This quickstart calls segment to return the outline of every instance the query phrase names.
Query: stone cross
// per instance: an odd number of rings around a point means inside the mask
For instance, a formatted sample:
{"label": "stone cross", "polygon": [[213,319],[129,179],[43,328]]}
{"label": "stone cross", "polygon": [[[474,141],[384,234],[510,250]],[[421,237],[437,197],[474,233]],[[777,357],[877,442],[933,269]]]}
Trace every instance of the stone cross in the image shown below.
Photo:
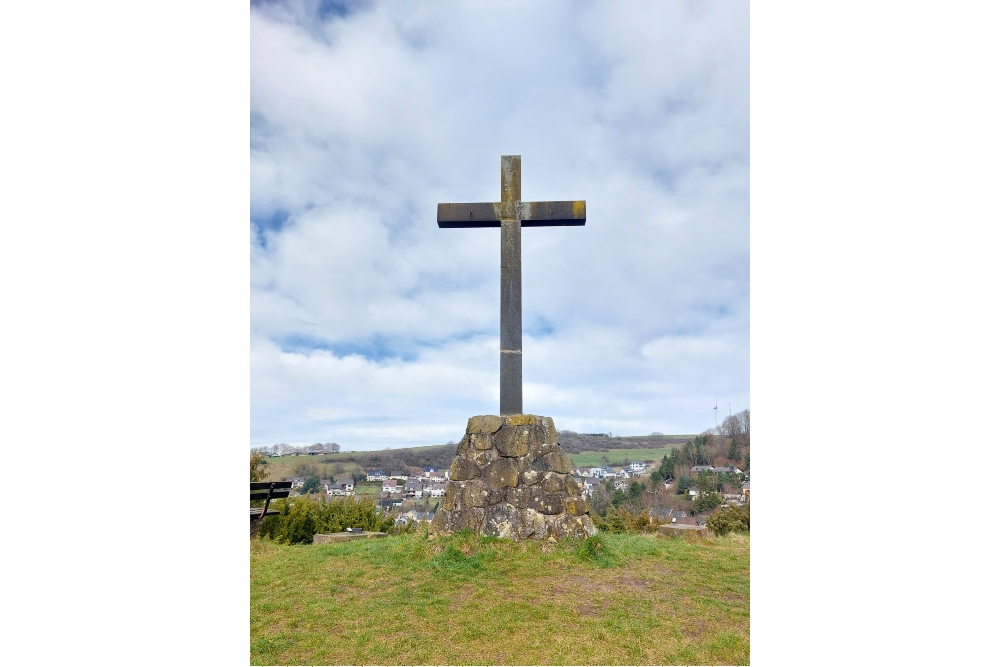
{"label": "stone cross", "polygon": [[501,227],[501,262],[500,415],[522,414],[522,348],[521,285],[521,228],[543,226],[583,226],[586,221],[586,201],[521,202],[521,156],[501,156],[501,201],[492,203],[438,203],[437,220],[440,228]]}

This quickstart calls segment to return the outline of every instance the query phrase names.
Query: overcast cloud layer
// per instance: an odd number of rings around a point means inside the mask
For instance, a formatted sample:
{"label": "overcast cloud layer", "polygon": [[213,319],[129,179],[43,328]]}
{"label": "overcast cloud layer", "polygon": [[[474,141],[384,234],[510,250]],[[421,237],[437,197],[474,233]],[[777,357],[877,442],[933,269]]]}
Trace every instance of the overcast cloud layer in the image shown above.
{"label": "overcast cloud layer", "polygon": [[497,413],[499,404],[499,229],[438,229],[436,203],[499,200],[501,154],[521,154],[523,200],[587,200],[587,226],[526,229],[523,234],[524,411],[553,417],[558,429],[627,434],[700,432],[714,424],[712,407],[717,396],[721,412],[749,407],[749,20],[746,3],[336,3],[251,3],[251,444],[337,442],[349,450],[439,444],[460,439],[469,415]]}

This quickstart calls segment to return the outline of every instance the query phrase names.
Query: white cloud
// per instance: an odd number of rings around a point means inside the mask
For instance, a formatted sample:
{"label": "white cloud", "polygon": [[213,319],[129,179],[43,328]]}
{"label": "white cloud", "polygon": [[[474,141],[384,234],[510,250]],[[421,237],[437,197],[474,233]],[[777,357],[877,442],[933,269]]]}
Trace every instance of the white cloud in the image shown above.
{"label": "white cloud", "polygon": [[469,415],[495,412],[498,404],[499,230],[437,229],[434,206],[443,201],[494,201],[499,195],[499,155],[522,154],[524,199],[587,199],[589,220],[584,228],[528,229],[523,233],[525,410],[554,416],[559,428],[617,432],[699,431],[711,424],[713,397],[749,406],[749,260],[748,21],[746,4],[413,3],[378,3],[344,17],[317,21],[313,3],[256,7],[251,12],[251,370],[252,438],[255,443],[332,440],[356,447],[438,443],[459,436]]}

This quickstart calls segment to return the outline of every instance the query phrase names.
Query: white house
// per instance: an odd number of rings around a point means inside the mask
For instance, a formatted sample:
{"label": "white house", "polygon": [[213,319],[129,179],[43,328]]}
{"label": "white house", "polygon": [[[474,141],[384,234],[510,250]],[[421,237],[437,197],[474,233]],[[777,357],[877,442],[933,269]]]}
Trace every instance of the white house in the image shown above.
{"label": "white house", "polygon": [[626,491],[629,487],[629,483],[623,480],[616,480],[613,484],[614,488],[619,490]]}
{"label": "white house", "polygon": [[398,480],[394,479],[386,479],[383,481],[382,490],[384,492],[391,493],[396,492],[397,488],[397,484]]}
{"label": "white house", "polygon": [[333,485],[335,489],[345,492],[354,492],[354,482],[352,478],[342,478],[336,480],[335,484]]}
{"label": "white house", "polygon": [[443,497],[445,492],[445,488],[446,488],[444,484],[434,484],[429,487],[429,494],[431,498],[439,498]]}
{"label": "white house", "polygon": [[384,471],[380,470],[368,470],[366,477],[367,481],[383,481],[387,479],[387,476]]}
{"label": "white house", "polygon": [[304,484],[304,477],[289,477],[282,480],[288,482],[292,482],[292,488],[302,488]]}
{"label": "white house", "polygon": [[631,476],[628,468],[623,468],[617,473],[617,477],[621,479],[626,479],[630,477]]}
{"label": "white house", "polygon": [[648,465],[644,462],[639,461],[631,462],[629,468],[631,472],[636,473],[644,473]]}

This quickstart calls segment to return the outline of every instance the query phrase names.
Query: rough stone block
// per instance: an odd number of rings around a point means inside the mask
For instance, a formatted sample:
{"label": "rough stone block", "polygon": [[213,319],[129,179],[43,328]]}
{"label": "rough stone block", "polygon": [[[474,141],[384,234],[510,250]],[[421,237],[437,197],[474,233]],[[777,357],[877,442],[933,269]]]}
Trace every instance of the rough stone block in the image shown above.
{"label": "rough stone block", "polygon": [[480,466],[470,459],[461,457],[456,457],[453,462],[450,472],[450,480],[455,481],[461,481],[473,479],[480,477],[482,473]]}
{"label": "rough stone block", "polygon": [[543,473],[536,470],[528,470],[521,472],[521,483],[526,486],[534,485],[540,481]]}
{"label": "rough stone block", "polygon": [[559,451],[561,451],[561,449],[557,443],[533,443],[529,445],[528,457],[533,461],[534,461],[547,454]]}
{"label": "rough stone block", "polygon": [[580,495],[580,487],[572,478],[567,476],[565,480],[565,488],[567,493],[572,496],[576,496]]}
{"label": "rough stone block", "polygon": [[572,463],[568,455],[561,450],[551,452],[542,456],[534,462],[535,468],[544,471],[552,471],[562,473],[569,473],[572,468]]}
{"label": "rough stone block", "polygon": [[544,436],[543,443],[558,443],[558,433],[554,425],[554,420],[550,417],[540,417],[538,422],[544,431]]}
{"label": "rough stone block", "polygon": [[551,515],[560,514],[566,509],[563,500],[559,494],[539,492],[535,492],[532,496],[528,503],[528,508],[533,509],[545,515]]}
{"label": "rough stone block", "polygon": [[586,514],[590,509],[584,499],[577,497],[570,497],[565,501],[566,511],[568,514],[578,516]]}
{"label": "rough stone block", "polygon": [[471,434],[467,434],[473,447],[478,450],[490,450],[493,446],[492,436],[488,434],[478,434],[475,433]]}
{"label": "rough stone block", "polygon": [[435,532],[455,532],[467,528],[479,534],[483,524],[484,512],[483,508],[473,508],[465,510],[450,511],[441,509],[436,512],[430,528]]}
{"label": "rough stone block", "polygon": [[530,538],[537,539],[541,539],[545,537],[547,532],[545,517],[541,514],[531,509],[527,509],[519,513],[515,531],[518,539],[525,539]]}
{"label": "rough stone block", "polygon": [[715,534],[705,526],[701,526],[682,524],[666,524],[658,527],[659,534],[667,536],[687,537],[697,539],[708,539]]}
{"label": "rough stone block", "polygon": [[537,419],[534,415],[528,414],[519,414],[517,415],[507,415],[503,417],[504,425],[511,426],[534,425]]}
{"label": "rough stone block", "polygon": [[515,530],[518,517],[518,510],[513,506],[506,502],[484,509],[484,519],[482,529],[482,534],[504,538],[516,539]]}
{"label": "rough stone block", "polygon": [[489,415],[471,417],[468,422],[467,428],[467,432],[471,434],[481,434],[490,435],[497,432],[502,427],[502,421],[499,416]]}
{"label": "rough stone block", "polygon": [[528,454],[529,426],[508,426],[499,431],[494,438],[497,449],[501,456],[510,457],[520,457]]}
{"label": "rough stone block", "polygon": [[486,466],[483,470],[483,476],[487,484],[494,489],[500,489],[506,487],[516,487],[518,482],[518,471],[515,463],[506,458],[500,458]]}
{"label": "rough stone block", "polygon": [[558,516],[546,517],[547,528],[549,534],[559,539],[566,538],[583,538],[595,535],[597,531],[592,522],[589,516],[574,516],[562,514]]}
{"label": "rough stone block", "polygon": [[543,473],[543,477],[540,486],[543,491],[547,493],[559,493],[565,491],[565,484],[564,475],[552,472]]}
{"label": "rough stone block", "polygon": [[471,449],[467,455],[469,459],[473,461],[482,468],[499,458],[499,454],[495,448],[487,450],[483,450]]}

